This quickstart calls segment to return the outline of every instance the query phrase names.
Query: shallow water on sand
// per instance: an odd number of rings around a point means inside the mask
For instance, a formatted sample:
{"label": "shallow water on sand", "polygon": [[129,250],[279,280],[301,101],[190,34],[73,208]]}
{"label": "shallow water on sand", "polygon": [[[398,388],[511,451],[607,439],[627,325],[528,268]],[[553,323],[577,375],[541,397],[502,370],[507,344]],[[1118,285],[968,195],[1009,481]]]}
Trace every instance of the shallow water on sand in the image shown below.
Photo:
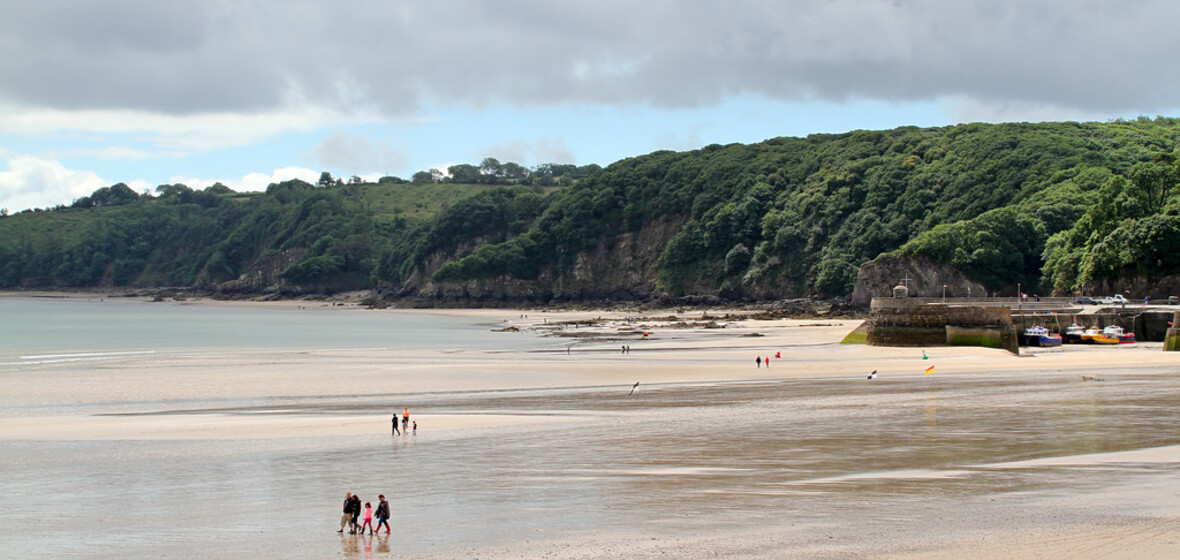
{"label": "shallow water on sand", "polygon": [[[1078,375],[1034,374],[1018,378],[1008,375],[858,379],[811,378],[777,381],[644,385],[630,398],[625,387],[421,394],[409,405],[424,419],[433,414],[538,415],[555,421],[431,432],[426,422],[417,435],[358,434],[346,437],[259,440],[60,442],[0,442],[0,523],[5,557],[70,554],[88,558],[299,558],[452,555],[528,541],[614,533],[669,538],[721,530],[769,527],[851,542],[921,536],[929,532],[1026,526],[1033,515],[1082,522],[1113,513],[1142,514],[1171,500],[1166,496],[1080,507],[1068,498],[1095,493],[1115,494],[1136,486],[1177,488],[1176,451],[1167,460],[1074,465],[1013,465],[1025,460],[1180,445],[1180,380],[1176,376],[1121,374],[1102,382],[1081,382]],[[394,514],[392,537],[336,535],[345,490],[375,504],[378,492],[390,497]],[[387,398],[355,397],[289,399],[282,411],[320,415],[388,412]],[[219,412],[252,415],[269,409],[261,405]]]}
{"label": "shallow water on sand", "polygon": [[200,352],[219,353],[239,351],[345,348],[441,349],[458,347],[511,350],[520,341],[491,331],[497,320],[481,323],[462,318],[424,313],[385,313],[356,308],[333,308],[319,302],[303,308],[202,305],[98,298],[34,298],[0,297],[0,370],[60,363],[90,363],[145,355]]}

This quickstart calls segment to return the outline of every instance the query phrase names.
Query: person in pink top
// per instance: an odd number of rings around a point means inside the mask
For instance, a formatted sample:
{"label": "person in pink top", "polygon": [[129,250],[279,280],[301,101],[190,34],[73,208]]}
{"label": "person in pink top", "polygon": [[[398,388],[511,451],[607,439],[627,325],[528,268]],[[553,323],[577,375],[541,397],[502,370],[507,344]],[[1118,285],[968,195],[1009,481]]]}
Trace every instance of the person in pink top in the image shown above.
{"label": "person in pink top", "polygon": [[365,530],[365,527],[368,527],[369,533],[372,534],[373,532],[372,520],[373,512],[372,507],[370,502],[365,502],[364,519],[360,529],[360,533],[363,534]]}

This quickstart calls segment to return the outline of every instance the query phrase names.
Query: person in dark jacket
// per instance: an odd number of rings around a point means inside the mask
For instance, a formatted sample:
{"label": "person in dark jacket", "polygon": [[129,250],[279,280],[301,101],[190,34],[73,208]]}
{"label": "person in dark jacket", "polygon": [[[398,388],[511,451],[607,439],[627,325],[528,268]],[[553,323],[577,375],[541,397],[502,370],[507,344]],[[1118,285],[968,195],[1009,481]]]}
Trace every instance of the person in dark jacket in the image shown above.
{"label": "person in dark jacket", "polygon": [[379,503],[375,513],[378,521],[376,527],[376,531],[378,535],[383,524],[388,535],[391,531],[387,520],[390,518],[389,502],[386,501],[384,495],[379,495]]}
{"label": "person in dark jacket", "polygon": [[343,505],[343,513],[340,526],[338,533],[343,533],[344,528],[349,522],[351,518],[352,496],[351,492],[347,492]]}
{"label": "person in dark jacket", "polygon": [[357,530],[359,517],[361,512],[361,501],[358,495],[353,495],[352,497],[350,513],[351,513],[351,527],[350,534],[355,534]]}

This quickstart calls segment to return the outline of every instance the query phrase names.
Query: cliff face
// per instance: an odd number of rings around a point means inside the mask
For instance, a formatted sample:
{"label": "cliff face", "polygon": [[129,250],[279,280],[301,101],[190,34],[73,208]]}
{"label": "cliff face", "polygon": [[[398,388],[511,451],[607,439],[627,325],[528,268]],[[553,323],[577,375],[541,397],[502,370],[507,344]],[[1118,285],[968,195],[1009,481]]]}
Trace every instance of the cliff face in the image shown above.
{"label": "cliff face", "polygon": [[950,297],[986,296],[990,295],[985,287],[978,282],[969,279],[956,269],[935,263],[925,256],[908,256],[896,257],[887,255],[866,263],[860,267],[854,286],[852,301],[854,306],[868,308],[873,297],[891,297],[893,288],[906,278],[910,297],[938,298],[943,296]]}
{"label": "cliff face", "polygon": [[1124,277],[1114,281],[1104,281],[1087,286],[1082,290],[1089,295],[1104,296],[1116,294],[1122,294],[1132,301],[1141,301],[1146,296],[1150,296],[1156,304],[1165,302],[1168,296],[1180,296],[1180,276],[1171,275],[1149,279],[1138,277]]}
{"label": "cliff face", "polygon": [[271,293],[279,292],[302,293],[306,291],[298,287],[285,287],[280,277],[281,272],[304,256],[308,250],[302,248],[275,252],[259,260],[247,271],[243,273],[236,279],[217,284],[213,287],[217,292],[227,294]]}
{"label": "cliff face", "polygon": [[657,264],[659,256],[668,241],[682,225],[674,221],[658,221],[647,224],[639,230],[614,236],[593,250],[579,254],[573,267],[559,274],[551,267],[543,270],[537,278],[524,280],[505,276],[460,282],[434,282],[430,277],[450,259],[443,255],[430,259],[424,268],[396,290],[399,296],[446,300],[545,302],[549,301],[602,300],[647,300],[660,296],[657,287]]}

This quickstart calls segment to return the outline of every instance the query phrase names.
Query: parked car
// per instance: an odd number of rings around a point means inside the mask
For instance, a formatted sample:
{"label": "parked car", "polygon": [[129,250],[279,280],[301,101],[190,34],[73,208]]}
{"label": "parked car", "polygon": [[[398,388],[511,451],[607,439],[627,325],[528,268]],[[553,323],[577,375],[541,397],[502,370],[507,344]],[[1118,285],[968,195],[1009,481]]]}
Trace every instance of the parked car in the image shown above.
{"label": "parked car", "polygon": [[1101,298],[1097,301],[1101,304],[1105,304],[1124,305],[1128,303],[1128,301],[1123,295],[1119,294],[1114,295]]}
{"label": "parked car", "polygon": [[1080,296],[1073,298],[1072,303],[1078,305],[1093,305],[1098,303],[1096,300],[1088,296]]}
{"label": "parked car", "polygon": [[1169,296],[1167,300],[1167,304],[1170,305],[1175,305],[1180,304],[1180,297],[1176,296]]}

